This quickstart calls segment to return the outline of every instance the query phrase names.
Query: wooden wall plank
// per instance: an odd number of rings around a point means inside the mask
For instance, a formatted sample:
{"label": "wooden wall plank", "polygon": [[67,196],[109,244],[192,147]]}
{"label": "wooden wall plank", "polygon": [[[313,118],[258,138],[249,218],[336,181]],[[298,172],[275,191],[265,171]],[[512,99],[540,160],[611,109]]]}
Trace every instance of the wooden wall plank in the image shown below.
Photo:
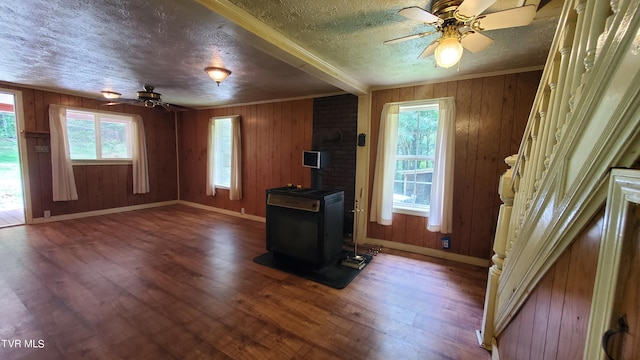
{"label": "wooden wall plank", "polygon": [[281,102],[281,118],[285,119],[289,119],[289,122],[284,124],[281,129],[281,135],[282,137],[280,153],[281,165],[281,187],[293,181],[294,165],[296,168],[300,167],[299,164],[292,164],[292,147],[293,149],[292,129],[295,124],[295,118],[292,113],[293,107],[292,102]]}
{"label": "wooden wall plank", "polygon": [[533,350],[529,356],[529,360],[543,360],[546,337],[545,337],[550,315],[551,291],[553,283],[553,274],[552,272],[541,280],[540,284],[537,290],[536,299],[535,310],[533,322],[533,329],[530,348]]}
{"label": "wooden wall plank", "polygon": [[254,201],[247,201],[247,199],[255,199],[257,194],[257,170],[258,166],[257,159],[257,150],[258,138],[256,112],[255,107],[247,107],[242,111],[245,111],[245,115],[242,119],[242,131],[245,135],[243,141],[244,151],[243,155],[244,169],[246,169],[246,176],[243,176],[243,204],[247,213],[252,214],[256,214],[258,204]]}
{"label": "wooden wall plank", "polygon": [[425,239],[427,235],[426,226],[426,218],[422,217],[412,216],[404,216],[405,226],[405,243],[412,245],[421,246],[425,246]]}
{"label": "wooden wall plank", "polygon": [[[305,172],[309,172],[310,170],[301,166],[302,152],[309,149],[303,148],[304,142],[296,141],[291,141],[291,149],[290,160],[292,173],[291,174],[291,179],[301,179],[303,182]],[[294,139],[304,139],[305,135],[305,121],[300,115],[303,110],[303,102],[299,101],[292,102],[291,125],[291,137]]]}
{"label": "wooden wall plank", "polygon": [[582,358],[584,347],[596,273],[598,253],[603,231],[604,221],[603,213],[601,213],[600,218],[593,221],[576,242],[572,246],[571,256],[566,288],[560,332],[561,336],[569,333],[573,334],[559,343],[557,358]]}
{"label": "wooden wall plank", "polygon": [[394,227],[388,227],[392,232],[392,236],[390,240],[397,242],[403,243],[407,243],[407,227],[406,229],[407,221],[407,216],[400,214],[394,213],[393,218]]}
{"label": "wooden wall plank", "polygon": [[[468,159],[471,155],[468,150],[469,142],[471,107],[473,96],[472,80],[459,81],[456,96],[456,126],[455,149],[454,178],[454,192],[453,197],[454,204],[463,204],[467,198],[467,192],[471,187],[473,177],[467,172],[472,170],[472,161]],[[453,240],[451,243],[451,251],[462,254],[461,249],[468,251],[470,238],[470,217],[464,218],[465,213],[461,208],[457,211],[454,211],[453,218]]]}
{"label": "wooden wall plank", "polygon": [[[475,257],[484,258],[490,257],[491,245],[494,237],[497,218],[493,216],[493,209],[499,176],[497,172],[497,167],[499,143],[495,140],[500,131],[500,121],[502,109],[502,97],[504,89],[504,76],[483,78],[482,102],[478,128],[478,141],[477,154],[475,166],[473,207],[473,220],[471,230],[476,241],[471,241],[468,254]],[[496,189],[492,192],[488,189]]]}
{"label": "wooden wall plank", "polygon": [[[525,339],[527,340],[522,342],[518,341],[517,343],[518,345],[516,348],[516,358],[519,360],[529,360],[530,355],[532,351],[531,345],[531,341],[533,334],[534,321],[536,308],[532,306],[522,310],[522,314],[521,312],[522,320],[520,324],[520,328],[518,334],[518,339]],[[532,294],[531,293],[530,301],[536,301],[537,297],[537,292]]]}
{"label": "wooden wall plank", "polygon": [[434,85],[432,84],[428,84],[424,85],[419,85],[414,87],[414,99],[427,99],[434,98]]}
{"label": "wooden wall plank", "polygon": [[265,192],[268,187],[268,178],[267,174],[269,170],[266,165],[267,160],[264,155],[268,153],[269,145],[269,138],[267,129],[269,128],[269,120],[266,116],[266,106],[256,106],[256,113],[257,119],[256,123],[258,136],[258,140],[256,158],[258,178],[257,180],[256,199],[256,215],[264,217],[266,214],[266,196]]}
{"label": "wooden wall plank", "polygon": [[483,240],[477,238],[473,232],[474,224],[477,220],[473,216],[474,203],[476,187],[475,186],[475,180],[478,170],[476,163],[478,160],[478,150],[480,119],[483,98],[482,97],[483,79],[473,79],[470,84],[471,88],[471,100],[469,113],[468,132],[466,135],[467,141],[467,154],[466,158],[467,164],[467,169],[465,173],[463,192],[462,214],[463,220],[467,225],[466,231],[463,235],[463,239],[460,240],[461,243],[460,254],[470,254],[471,243]]}
{"label": "wooden wall plank", "polygon": [[590,309],[601,236],[604,222],[604,209],[591,221],[545,275],[533,291],[519,312],[507,327],[498,337],[500,357],[507,359],[577,359],[582,358]]}

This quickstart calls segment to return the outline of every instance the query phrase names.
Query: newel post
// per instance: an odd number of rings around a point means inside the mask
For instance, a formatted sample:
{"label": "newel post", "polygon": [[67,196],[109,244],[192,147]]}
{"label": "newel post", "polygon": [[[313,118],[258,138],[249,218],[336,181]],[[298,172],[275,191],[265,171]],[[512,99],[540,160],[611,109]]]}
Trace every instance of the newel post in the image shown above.
{"label": "newel post", "polygon": [[509,168],[500,178],[498,192],[503,203],[500,207],[493,247],[492,266],[489,268],[483,315],[482,328],[477,331],[478,340],[481,347],[491,351],[494,335],[494,317],[497,306],[496,300],[500,277],[505,258],[512,207],[515,194],[511,185],[511,181],[513,174],[513,167],[517,158],[516,154],[504,159]]}

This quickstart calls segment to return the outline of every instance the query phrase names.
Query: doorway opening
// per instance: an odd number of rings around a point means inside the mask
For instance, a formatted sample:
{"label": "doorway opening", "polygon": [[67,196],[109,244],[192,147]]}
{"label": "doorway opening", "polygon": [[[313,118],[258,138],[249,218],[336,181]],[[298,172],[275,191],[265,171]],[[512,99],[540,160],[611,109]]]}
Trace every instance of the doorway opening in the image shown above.
{"label": "doorway opening", "polygon": [[0,91],[0,227],[25,224],[25,207],[24,194],[19,145],[19,130],[18,118],[16,115],[16,96],[12,93],[4,92]]}

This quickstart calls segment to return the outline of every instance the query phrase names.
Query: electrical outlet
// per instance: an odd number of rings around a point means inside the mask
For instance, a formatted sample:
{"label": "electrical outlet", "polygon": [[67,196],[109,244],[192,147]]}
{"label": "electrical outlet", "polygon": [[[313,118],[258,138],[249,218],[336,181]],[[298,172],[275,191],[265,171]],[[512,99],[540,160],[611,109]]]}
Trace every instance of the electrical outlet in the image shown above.
{"label": "electrical outlet", "polygon": [[45,210],[44,212],[44,216],[45,218],[49,218],[51,217],[51,213],[50,210]]}
{"label": "electrical outlet", "polygon": [[445,249],[450,249],[450,238],[449,236],[445,236],[441,238],[442,244],[442,248]]}
{"label": "electrical outlet", "polygon": [[245,212],[245,208],[241,208],[241,214],[243,214],[244,216]]}

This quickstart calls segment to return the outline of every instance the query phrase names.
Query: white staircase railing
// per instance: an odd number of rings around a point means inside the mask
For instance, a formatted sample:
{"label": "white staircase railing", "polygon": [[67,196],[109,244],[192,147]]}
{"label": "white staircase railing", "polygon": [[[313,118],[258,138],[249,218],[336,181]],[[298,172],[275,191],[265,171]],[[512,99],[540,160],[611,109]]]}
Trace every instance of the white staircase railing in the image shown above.
{"label": "white staircase railing", "polygon": [[502,178],[499,191],[504,204],[501,208],[495,238],[493,264],[489,272],[483,326],[479,333],[480,345],[491,350],[492,339],[505,328],[540,279],[587,222],[604,204],[606,193],[606,175],[611,167],[628,167],[637,159],[639,150],[640,106],[640,30],[639,0],[566,0],[518,154],[506,162],[513,166]]}

